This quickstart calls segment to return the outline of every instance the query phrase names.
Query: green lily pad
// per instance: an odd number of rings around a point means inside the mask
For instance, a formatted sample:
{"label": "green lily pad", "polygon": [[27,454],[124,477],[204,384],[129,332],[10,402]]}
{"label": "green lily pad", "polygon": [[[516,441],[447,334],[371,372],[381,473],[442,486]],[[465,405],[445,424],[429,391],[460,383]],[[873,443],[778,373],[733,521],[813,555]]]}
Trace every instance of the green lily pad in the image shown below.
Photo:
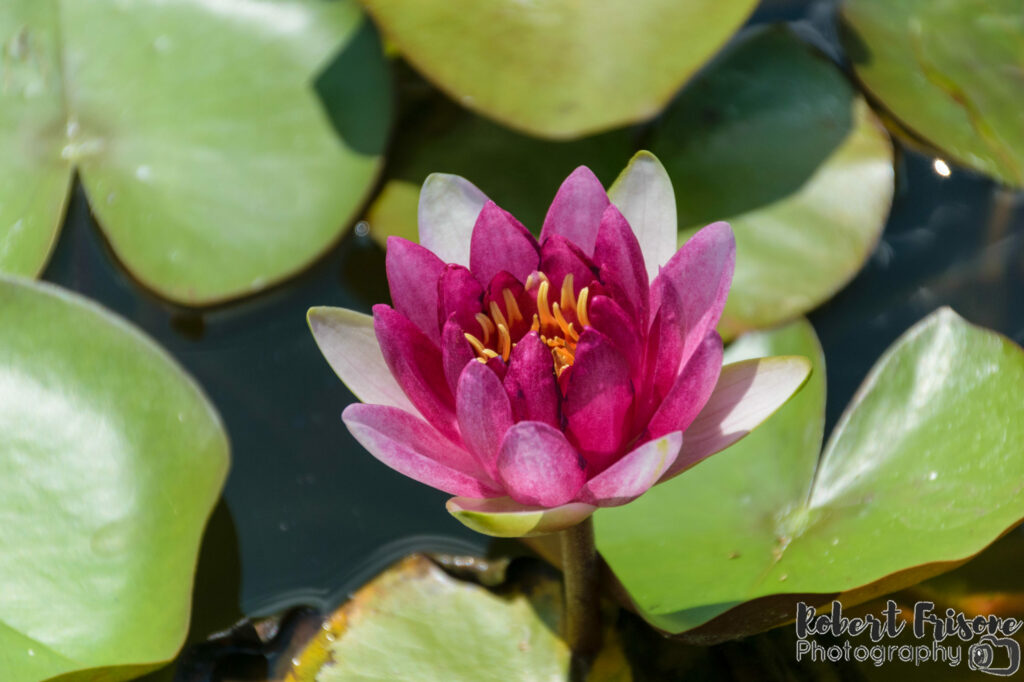
{"label": "green lily pad", "polygon": [[[348,682],[382,680],[416,680],[422,682],[465,680],[500,682],[569,679],[570,651],[559,635],[561,612],[561,582],[547,575],[532,576],[526,584],[506,585],[494,592],[478,584],[453,578],[423,555],[411,555],[381,574],[326,620],[317,636],[298,654],[290,660],[288,669],[281,672],[286,682]],[[607,630],[605,646],[587,678],[588,682],[628,682],[633,679],[614,630]]]}
{"label": "green lily pad", "polygon": [[1024,112],[1020,94],[1024,89],[1024,19],[1019,0],[845,0],[842,11],[845,45],[861,82],[901,123],[961,164],[991,175],[1006,184],[1024,188]]}
{"label": "green lily pad", "polygon": [[801,42],[787,30],[778,27],[754,31],[733,45],[685,88],[657,124],[650,147],[667,169],[676,191],[681,244],[703,225],[718,220],[729,220],[737,239],[736,273],[719,330],[728,338],[750,329],[767,327],[794,318],[826,300],[851,279],[870,255],[884,226],[894,190],[891,141],[863,99],[829,60]]}
{"label": "green lily pad", "polygon": [[547,209],[561,182],[579,165],[587,165],[607,184],[613,180],[633,153],[632,137],[629,130],[619,130],[570,142],[543,141],[521,135],[434,98],[420,104],[416,117],[397,134],[389,167],[389,179],[368,209],[366,217],[372,237],[383,243],[390,234],[417,241],[417,211],[420,187],[428,175],[437,172],[461,175],[475,184],[494,201],[511,212],[535,233],[539,233]]}
{"label": "green lily pad", "polygon": [[102,0],[87,3],[52,0],[14,0],[0,11],[0,271],[33,276],[44,266],[60,221],[73,168],[78,170],[94,211],[115,253],[138,280],[165,297],[188,304],[208,304],[257,291],[305,267],[331,245],[360,206],[375,178],[387,133],[391,85],[375,32],[358,7],[349,1],[287,0],[271,3],[214,3]]}
{"label": "green lily pad", "polygon": [[398,52],[430,80],[462,104],[504,124],[530,134],[559,139],[572,138],[649,118],[659,112],[679,86],[711,57],[738,28],[757,4],[755,0],[651,0],[641,3],[624,0],[607,0],[597,5],[570,0],[550,0],[540,3],[504,0],[361,0]]}
{"label": "green lily pad", "polygon": [[657,627],[704,643],[749,634],[793,619],[795,598],[823,602],[840,593],[846,606],[936,575],[975,555],[1024,516],[1024,460],[1019,455],[1024,436],[1024,351],[1001,335],[966,323],[949,309],[939,310],[911,329],[881,357],[841,419],[817,463],[824,413],[824,364],[812,330],[806,322],[742,338],[727,351],[728,362],[748,356],[800,353],[813,358],[816,370],[807,386],[754,434],[686,474],[653,489],[632,504],[599,512],[595,518],[598,547],[640,612]]}
{"label": "green lily pad", "polygon": [[0,277],[0,405],[0,639],[0,658],[4,682],[36,682],[57,677],[63,682],[117,681],[133,678],[173,658],[188,629],[193,574],[203,527],[221,490],[228,465],[228,442],[218,416],[195,383],[161,349],[131,326],[90,302],[51,286]]}

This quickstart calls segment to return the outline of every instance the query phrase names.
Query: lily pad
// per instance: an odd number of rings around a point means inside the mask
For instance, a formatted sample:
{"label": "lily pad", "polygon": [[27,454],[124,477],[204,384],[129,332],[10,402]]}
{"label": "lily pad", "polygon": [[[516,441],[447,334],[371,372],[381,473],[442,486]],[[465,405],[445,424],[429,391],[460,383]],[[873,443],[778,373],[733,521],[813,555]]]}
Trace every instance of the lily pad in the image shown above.
{"label": "lily pad", "polygon": [[1003,183],[1024,188],[1024,113],[1020,93],[1024,91],[1024,19],[1019,0],[908,0],[897,2],[886,0],[845,0],[842,11],[845,45],[860,81],[904,125],[961,164],[991,175]]}
{"label": "lily pad", "polygon": [[[379,680],[415,680],[419,682],[543,680],[569,680],[570,653],[559,634],[561,607],[561,582],[549,576],[533,576],[527,584],[507,585],[496,593],[476,583],[455,579],[422,555],[411,555],[380,575],[325,621],[318,635],[293,659],[284,674],[286,682],[347,682]],[[591,682],[629,682],[632,677],[613,630],[607,631],[605,646],[587,678]]]}
{"label": "lily pad", "polygon": [[0,277],[0,405],[0,599],[0,658],[5,682],[34,682],[60,677],[61,682],[130,680],[173,658],[188,629],[193,574],[203,528],[223,485],[228,465],[228,442],[218,416],[196,384],[160,348],[130,325],[84,299],[48,285]]}
{"label": "lily pad", "polygon": [[657,114],[681,84],[709,59],[741,25],[757,3],[753,0],[651,0],[641,3],[625,0],[607,0],[597,5],[569,0],[550,0],[540,3],[508,0],[360,0],[399,52],[432,82],[465,106],[518,130],[550,138],[572,138],[642,120]]}
{"label": "lily pad", "polygon": [[386,138],[390,105],[390,80],[373,27],[352,2],[308,0],[224,3],[142,0],[102,0],[86,3],[51,0],[13,0],[0,10],[0,206],[0,271],[35,276],[44,266],[60,222],[72,172],[77,168],[96,215],[115,253],[138,280],[163,296],[187,304],[208,304],[257,291],[306,266],[334,242],[373,184]]}
{"label": "lily pad", "polygon": [[667,169],[676,192],[681,244],[703,225],[720,219],[732,223],[737,242],[736,272],[719,331],[727,338],[750,329],[766,327],[794,318],[828,299],[854,276],[872,252],[884,226],[893,195],[894,181],[892,149],[889,137],[864,100],[826,57],[804,44],[783,27],[755,30],[734,44],[685,88],[657,124],[650,147]]}
{"label": "lily pad", "polygon": [[451,105],[437,97],[418,102],[416,117],[401,126],[393,146],[394,152],[389,164],[389,179],[371,205],[366,216],[371,235],[382,244],[390,234],[417,241],[417,211],[420,187],[427,176],[434,172],[455,174],[468,178],[502,207],[511,212],[529,228],[538,234],[549,205],[561,181],[578,165],[588,165],[606,184],[612,181],[632,154],[634,147],[630,130],[619,130],[570,142],[543,141],[516,133]]}
{"label": "lily pad", "polygon": [[793,619],[795,598],[824,602],[839,594],[847,606],[941,573],[972,557],[1024,517],[1024,460],[1019,455],[1024,436],[1024,351],[996,333],[968,324],[948,309],[940,309],[910,330],[880,358],[836,427],[819,461],[817,456],[824,420],[824,364],[812,330],[806,322],[742,338],[727,351],[728,362],[754,355],[798,353],[813,357],[816,369],[808,385],[757,432],[684,475],[655,488],[629,506],[600,511],[595,518],[598,547],[642,615],[659,628],[705,643],[752,633]]}

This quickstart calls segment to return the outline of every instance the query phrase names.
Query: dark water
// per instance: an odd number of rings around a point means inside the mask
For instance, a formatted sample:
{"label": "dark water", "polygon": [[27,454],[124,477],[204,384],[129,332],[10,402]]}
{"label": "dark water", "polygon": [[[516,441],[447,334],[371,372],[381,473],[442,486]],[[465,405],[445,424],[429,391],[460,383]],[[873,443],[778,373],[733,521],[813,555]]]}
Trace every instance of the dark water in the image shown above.
{"label": "dark water", "polygon": [[[80,188],[75,191],[63,233],[44,278],[90,297],[135,323],[165,347],[198,379],[222,414],[232,442],[233,464],[223,499],[211,522],[200,559],[193,636],[200,637],[229,626],[242,615],[267,614],[295,604],[331,605],[398,556],[417,549],[463,552],[481,551],[487,542],[448,516],[442,504],[447,496],[394,473],[360,450],[339,419],[340,411],[353,399],[319,354],[305,323],[305,310],[312,305],[337,305],[368,311],[372,304],[386,299],[382,251],[367,237],[350,232],[340,244],[301,277],[255,298],[201,313],[167,304],[142,291],[115,260],[97,229]],[[828,365],[828,424],[830,428],[875,360],[904,330],[936,308],[948,304],[964,317],[1024,343],[1024,202],[984,178],[955,167],[949,179],[935,173],[930,159],[909,152],[899,159],[897,193],[885,233],[865,268],[845,290],[810,315],[824,347]],[[778,11],[763,10],[755,19],[804,18],[812,28],[820,19],[776,2]]]}

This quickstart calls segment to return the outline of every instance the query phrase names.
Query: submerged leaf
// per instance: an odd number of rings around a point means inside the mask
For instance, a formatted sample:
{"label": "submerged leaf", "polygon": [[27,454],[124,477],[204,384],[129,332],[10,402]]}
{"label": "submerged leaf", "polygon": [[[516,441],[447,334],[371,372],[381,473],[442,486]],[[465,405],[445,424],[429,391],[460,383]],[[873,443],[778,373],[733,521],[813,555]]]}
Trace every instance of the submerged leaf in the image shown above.
{"label": "submerged leaf", "polygon": [[[364,680],[416,680],[420,682],[540,680],[568,680],[569,649],[559,635],[561,612],[561,583],[549,576],[541,574],[494,591],[450,576],[423,555],[411,555],[377,577],[325,621],[318,635],[293,659],[284,674],[286,682],[334,682]],[[632,678],[613,631],[608,631],[604,648],[587,679],[591,682],[629,682]]]}

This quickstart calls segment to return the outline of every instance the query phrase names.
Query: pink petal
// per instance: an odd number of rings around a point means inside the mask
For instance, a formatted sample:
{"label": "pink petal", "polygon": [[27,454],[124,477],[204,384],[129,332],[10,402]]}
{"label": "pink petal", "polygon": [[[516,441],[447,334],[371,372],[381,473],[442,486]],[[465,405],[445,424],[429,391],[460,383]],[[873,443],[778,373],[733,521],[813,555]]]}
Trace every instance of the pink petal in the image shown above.
{"label": "pink petal", "polygon": [[435,324],[442,329],[447,320],[454,315],[463,329],[472,333],[479,333],[478,324],[474,316],[482,310],[482,300],[483,289],[481,285],[468,269],[460,265],[448,264],[444,269],[437,283],[437,305],[433,313],[436,317]]}
{"label": "pink petal", "polygon": [[646,442],[625,455],[602,473],[588,481],[580,495],[579,500],[602,507],[620,506],[640,496],[656,483],[677,458],[683,442],[683,433],[678,431]]}
{"label": "pink petal", "polygon": [[580,166],[568,176],[559,189],[546,215],[541,234],[541,243],[556,234],[561,235],[578,246],[589,257],[593,253],[602,213],[609,203],[608,198],[601,183],[589,168]]}
{"label": "pink petal", "polygon": [[555,507],[572,501],[586,481],[586,464],[560,431],[543,422],[518,422],[508,430],[501,445],[497,466],[499,479],[512,499],[522,504]]}
{"label": "pink petal", "polygon": [[605,469],[620,450],[627,436],[631,418],[630,409],[634,394],[628,361],[609,338],[592,328],[587,328],[580,337],[563,407],[563,411],[569,436],[579,449],[583,451],[593,472],[599,472]]}
{"label": "pink petal", "polygon": [[454,497],[447,502],[446,507],[453,516],[468,527],[478,532],[497,537],[522,537],[557,532],[573,526],[586,519],[596,510],[596,506],[575,502],[551,508],[522,505],[507,497],[487,499],[475,499],[464,497]]}
{"label": "pink petal", "polygon": [[657,408],[647,427],[649,437],[657,438],[670,432],[686,430],[704,407],[715,389],[722,367],[723,348],[721,338],[715,331],[711,331],[687,362],[670,390]]}
{"label": "pink petal", "polygon": [[548,276],[556,292],[560,291],[564,279],[568,274],[573,274],[573,295],[578,295],[581,289],[591,284],[597,277],[597,268],[589,257],[578,247],[560,235],[554,235],[545,241],[541,248],[540,270]]}
{"label": "pink petal", "polygon": [[619,209],[632,227],[642,250],[649,278],[653,280],[661,266],[666,265],[677,249],[677,227],[676,202],[671,182],[664,168],[654,155],[646,151],[639,151],[608,190],[609,198]]}
{"label": "pink petal", "polygon": [[550,349],[541,341],[537,332],[530,332],[521,339],[512,350],[508,370],[504,380],[504,387],[509,398],[516,421],[534,421],[546,423],[555,428],[560,427],[559,408],[559,391],[555,378],[553,361]]}
{"label": "pink petal", "polygon": [[373,307],[375,332],[384,358],[391,372],[409,399],[423,417],[433,426],[455,442],[460,442],[455,418],[454,398],[448,386],[443,369],[441,353],[437,346],[407,318],[384,304]]}
{"label": "pink petal", "polygon": [[682,451],[676,461],[661,479],[667,480],[698,463],[707,457],[728,447],[748,434],[789,400],[802,386],[810,375],[811,362],[802,356],[779,356],[743,361],[724,366],[713,393],[704,408],[686,431]]}
{"label": "pink petal", "polygon": [[446,266],[441,260],[426,248],[402,238],[392,236],[387,238],[386,269],[388,282],[394,308],[409,319],[435,343],[440,342],[440,330],[437,317],[438,281]]}
{"label": "pink petal", "polygon": [[592,328],[607,336],[628,361],[632,378],[636,381],[641,379],[640,372],[643,358],[641,344],[641,333],[637,326],[636,320],[620,307],[616,301],[604,295],[600,295],[591,299],[589,306],[588,315]]}
{"label": "pink petal", "polygon": [[645,388],[641,417],[649,417],[668,393],[679,375],[685,341],[685,322],[679,317],[682,313],[674,288],[667,288],[663,293],[661,305],[655,315],[648,334],[645,356],[647,382]]}
{"label": "pink petal", "polygon": [[498,272],[507,271],[523,283],[529,275],[537,269],[539,262],[539,247],[535,239],[523,225],[509,213],[500,208],[493,201],[488,201],[484,206],[477,220],[472,235],[470,251],[470,269],[480,282],[488,283]]}
{"label": "pink petal", "polygon": [[609,205],[603,213],[594,251],[594,260],[600,268],[600,279],[608,287],[619,304],[637,319],[646,323],[649,292],[649,284],[640,245],[626,220],[615,206]]}
{"label": "pink petal", "polygon": [[489,310],[492,301],[497,304],[507,319],[510,318],[503,292],[508,289],[522,310],[529,297],[524,291],[524,286],[517,278],[507,271],[501,271],[495,275],[487,285],[484,297],[484,303],[485,309]]}
{"label": "pink petal", "polygon": [[427,177],[421,189],[418,212],[419,242],[445,262],[468,266],[470,259],[470,240],[477,217],[488,199],[475,185],[460,176],[436,173]]}
{"label": "pink petal", "polygon": [[710,330],[714,329],[720,318],[732,279],[735,261],[735,240],[730,226],[722,221],[707,226],[691,237],[661,271],[652,286],[652,300],[654,309],[661,305],[664,291],[670,287],[675,290],[680,311],[679,317],[687,324],[686,337],[682,359],[684,363]]}
{"label": "pink petal", "polygon": [[356,397],[362,402],[392,406],[411,412],[415,409],[393,376],[382,355],[374,330],[374,321],[371,316],[342,308],[316,307],[308,311],[307,320],[318,346],[334,371]]}
{"label": "pink petal", "polygon": [[491,369],[479,362],[474,361],[466,364],[459,381],[456,398],[457,415],[463,441],[492,478],[497,478],[497,459],[504,435],[513,424],[512,409],[502,383]]}
{"label": "pink petal", "polygon": [[447,383],[453,395],[456,394],[459,379],[467,363],[475,360],[476,354],[467,340],[462,325],[457,321],[457,317],[454,313],[446,323],[442,331],[441,351],[442,355],[442,364]]}
{"label": "pink petal", "polygon": [[346,425],[357,441],[379,460],[396,471],[427,485],[452,494],[476,497],[494,497],[502,495],[482,471],[472,455],[448,441],[427,423],[417,417],[396,408],[377,405],[352,404],[344,410],[342,417]]}

